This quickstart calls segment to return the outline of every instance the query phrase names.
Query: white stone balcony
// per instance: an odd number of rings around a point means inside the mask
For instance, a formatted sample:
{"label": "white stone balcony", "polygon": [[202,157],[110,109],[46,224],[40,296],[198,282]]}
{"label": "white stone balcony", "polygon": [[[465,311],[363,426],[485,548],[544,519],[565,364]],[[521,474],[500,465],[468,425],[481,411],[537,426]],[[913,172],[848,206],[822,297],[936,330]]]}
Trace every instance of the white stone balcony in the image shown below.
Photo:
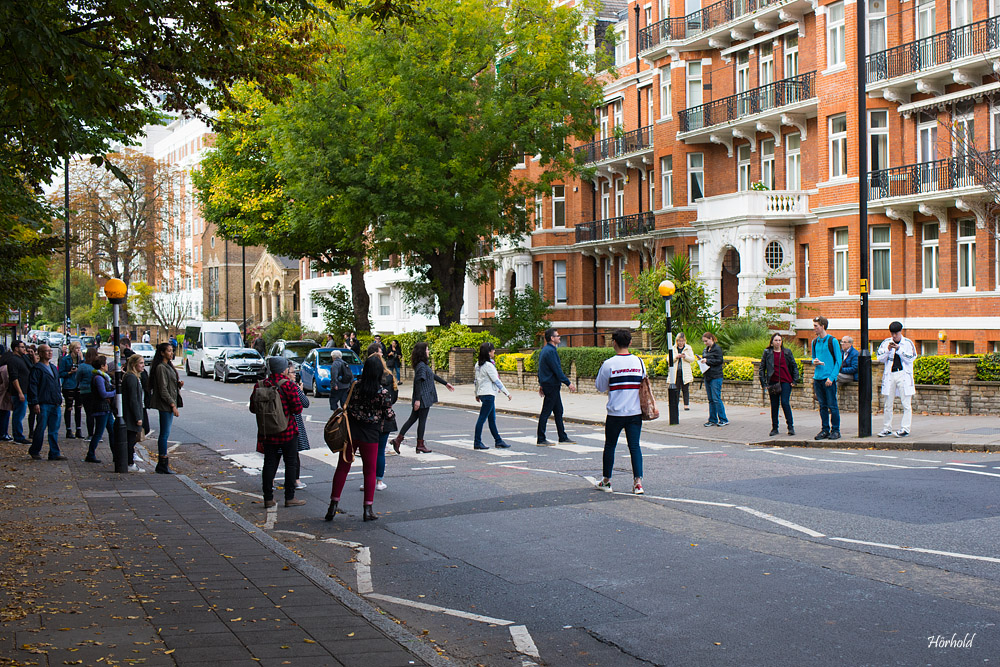
{"label": "white stone balcony", "polygon": [[810,216],[808,192],[802,191],[779,191],[745,191],[704,198],[695,202],[697,213],[697,223],[706,224],[723,224],[743,220],[759,220],[766,223],[773,222],[805,222]]}

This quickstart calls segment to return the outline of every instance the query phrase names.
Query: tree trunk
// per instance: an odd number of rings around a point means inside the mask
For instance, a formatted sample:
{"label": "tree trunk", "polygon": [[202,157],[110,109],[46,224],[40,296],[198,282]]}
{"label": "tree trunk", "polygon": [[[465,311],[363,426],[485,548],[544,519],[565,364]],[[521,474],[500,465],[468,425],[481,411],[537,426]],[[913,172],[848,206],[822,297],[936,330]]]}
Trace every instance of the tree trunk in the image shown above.
{"label": "tree trunk", "polygon": [[370,302],[364,279],[364,273],[363,260],[359,257],[350,267],[352,299],[354,316],[354,327],[357,332],[369,331],[371,327],[369,316]]}
{"label": "tree trunk", "polygon": [[430,263],[429,277],[434,288],[438,304],[438,310],[439,326],[446,327],[455,322],[459,322],[464,299],[466,259],[450,257],[437,257],[437,261]]}

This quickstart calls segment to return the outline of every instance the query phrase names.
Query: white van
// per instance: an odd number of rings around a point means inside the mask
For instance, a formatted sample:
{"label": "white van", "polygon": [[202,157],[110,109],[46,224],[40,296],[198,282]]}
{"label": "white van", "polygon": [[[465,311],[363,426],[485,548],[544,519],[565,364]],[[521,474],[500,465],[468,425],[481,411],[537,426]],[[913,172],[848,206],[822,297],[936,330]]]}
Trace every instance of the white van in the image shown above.
{"label": "white van", "polygon": [[183,345],[184,349],[184,361],[185,369],[188,375],[193,375],[197,372],[200,377],[207,377],[214,367],[216,359],[221,351],[228,348],[243,348],[243,341],[239,328],[236,323],[224,321],[198,321],[189,323],[185,328]]}

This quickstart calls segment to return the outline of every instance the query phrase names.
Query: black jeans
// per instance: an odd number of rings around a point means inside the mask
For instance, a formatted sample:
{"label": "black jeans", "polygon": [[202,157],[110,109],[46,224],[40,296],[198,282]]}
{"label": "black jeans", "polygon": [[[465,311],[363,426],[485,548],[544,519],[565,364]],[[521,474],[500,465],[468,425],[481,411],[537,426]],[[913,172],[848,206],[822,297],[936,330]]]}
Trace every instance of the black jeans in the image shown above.
{"label": "black jeans", "polygon": [[426,423],[430,408],[426,407],[418,410],[412,410],[408,418],[399,431],[398,436],[402,437],[412,425],[414,422],[418,422],[417,433],[417,440],[424,440],[424,435]]}
{"label": "black jeans", "polygon": [[549,416],[554,414],[558,436],[560,441],[569,439],[564,427],[563,418],[563,405],[561,399],[561,387],[557,385],[554,387],[542,387],[543,397],[543,403],[537,427],[537,440],[541,441],[545,440],[545,431]]}
{"label": "black jeans", "polygon": [[76,430],[81,432],[82,428],[81,418],[82,414],[82,404],[79,398],[79,393],[77,389],[63,389],[63,394],[65,402],[65,424],[67,431],[72,431],[72,415],[75,411],[76,421]]}
{"label": "black jeans", "polygon": [[777,394],[769,392],[771,411],[771,420],[772,428],[778,429],[779,403],[784,414],[786,426],[793,427],[793,419],[790,404],[790,400],[791,384],[786,382],[780,382],[781,388],[780,393]]}
{"label": "black jeans", "polygon": [[275,445],[269,444],[264,444],[264,463],[262,473],[262,489],[264,500],[268,501],[273,499],[273,484],[279,461],[284,458],[285,475],[284,488],[286,502],[294,498],[295,490],[295,482],[299,476],[299,456],[297,446],[298,439],[294,438],[289,442]]}

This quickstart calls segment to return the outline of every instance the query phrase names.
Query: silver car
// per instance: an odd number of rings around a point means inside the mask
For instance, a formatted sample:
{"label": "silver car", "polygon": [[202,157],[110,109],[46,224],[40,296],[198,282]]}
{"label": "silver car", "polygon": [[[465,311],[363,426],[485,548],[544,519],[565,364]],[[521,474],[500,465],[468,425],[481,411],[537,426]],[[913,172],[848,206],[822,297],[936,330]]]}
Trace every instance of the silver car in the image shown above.
{"label": "silver car", "polygon": [[226,348],[221,351],[214,364],[213,379],[217,381],[229,382],[231,380],[242,380],[246,379],[259,380],[265,378],[265,366],[263,357],[255,350],[251,348]]}
{"label": "silver car", "polygon": [[138,342],[131,345],[131,349],[142,357],[148,366],[152,363],[155,355],[155,347],[149,343]]}

